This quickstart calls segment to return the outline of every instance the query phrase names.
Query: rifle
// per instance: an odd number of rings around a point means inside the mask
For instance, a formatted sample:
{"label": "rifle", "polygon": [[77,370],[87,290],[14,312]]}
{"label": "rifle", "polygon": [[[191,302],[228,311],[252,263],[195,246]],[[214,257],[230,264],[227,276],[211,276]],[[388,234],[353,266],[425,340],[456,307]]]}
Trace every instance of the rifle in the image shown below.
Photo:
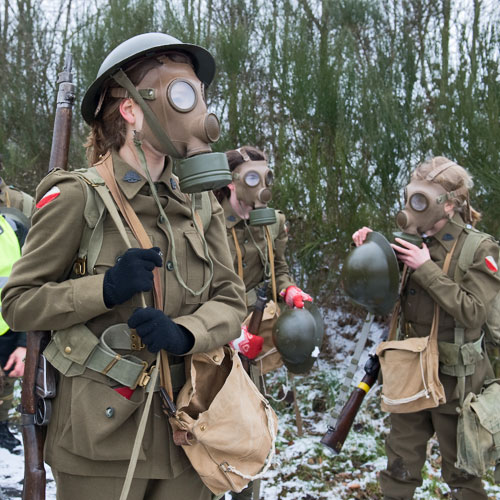
{"label": "rifle", "polygon": [[354,422],[356,416],[363,401],[365,396],[377,380],[380,368],[380,363],[377,354],[371,354],[364,367],[365,374],[358,386],[353,390],[348,400],[341,411],[335,427],[329,426],[326,433],[320,442],[337,454],[340,453],[345,440]]}
{"label": "rifle", "polygon": [[[27,351],[21,396],[21,420],[25,461],[24,478],[22,500],[45,500],[46,477],[43,456],[43,450],[46,432],[46,426],[50,418],[51,410],[51,398],[55,397],[55,374],[54,369],[46,360],[42,353],[50,339],[50,331],[32,331],[27,333]],[[49,165],[49,172],[55,168],[67,169],[73,103],[75,98],[75,88],[72,82],[72,54],[66,54],[64,70],[59,74],[57,82],[59,85],[52,143]]]}
{"label": "rifle", "polygon": [[[249,333],[256,335],[258,335],[263,316],[263,313],[266,306],[267,300],[267,290],[269,283],[267,279],[261,287],[256,289],[256,293],[257,297],[252,314],[247,327]],[[247,357],[240,353],[239,354],[240,358],[242,362],[243,367],[248,374],[250,371],[250,365],[251,361]]]}

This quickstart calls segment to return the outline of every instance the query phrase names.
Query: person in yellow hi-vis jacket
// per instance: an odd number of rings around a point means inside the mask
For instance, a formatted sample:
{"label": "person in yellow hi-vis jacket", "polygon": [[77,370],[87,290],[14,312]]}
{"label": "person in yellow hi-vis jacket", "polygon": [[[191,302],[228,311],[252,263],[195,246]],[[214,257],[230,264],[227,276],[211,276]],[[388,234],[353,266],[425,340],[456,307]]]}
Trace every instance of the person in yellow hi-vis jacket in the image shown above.
{"label": "person in yellow hi-vis jacket", "polygon": [[[0,291],[6,283],[14,263],[21,255],[21,248],[29,222],[29,218],[34,206],[34,201],[31,196],[5,183],[4,179],[0,178]],[[0,367],[4,370],[3,381],[3,387],[0,393],[0,447],[16,453],[18,448],[21,444],[20,440],[15,437],[8,426],[9,412],[13,405],[14,397],[14,385],[16,378],[24,376],[24,360],[26,353],[26,332],[13,332],[0,314]],[[2,216],[2,208],[6,208]]]}

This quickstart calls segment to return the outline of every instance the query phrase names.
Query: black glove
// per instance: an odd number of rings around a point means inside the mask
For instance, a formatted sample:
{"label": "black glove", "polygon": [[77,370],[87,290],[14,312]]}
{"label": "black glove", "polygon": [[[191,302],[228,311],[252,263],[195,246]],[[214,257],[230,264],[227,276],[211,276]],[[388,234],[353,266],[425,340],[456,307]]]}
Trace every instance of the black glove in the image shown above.
{"label": "black glove", "polygon": [[153,268],[163,266],[159,247],[154,247],[150,249],[143,249],[135,248],[129,249],[119,258],[114,266],[106,271],[104,278],[103,289],[103,296],[105,305],[110,308],[115,305],[124,303],[137,293],[149,291],[153,288]]}
{"label": "black glove", "polygon": [[135,328],[138,334],[151,352],[155,353],[162,349],[176,355],[182,355],[189,351],[194,344],[194,338],[190,331],[184,327],[175,323],[165,314],[161,311],[151,307],[136,309],[128,321],[129,328]]}

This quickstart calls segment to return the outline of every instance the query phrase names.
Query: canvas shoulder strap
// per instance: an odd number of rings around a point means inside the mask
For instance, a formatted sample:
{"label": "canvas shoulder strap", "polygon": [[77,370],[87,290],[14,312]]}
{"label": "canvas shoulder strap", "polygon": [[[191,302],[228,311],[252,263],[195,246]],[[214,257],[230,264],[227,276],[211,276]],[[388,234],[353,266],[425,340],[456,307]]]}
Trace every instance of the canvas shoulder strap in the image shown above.
{"label": "canvas shoulder strap", "polygon": [[195,218],[203,233],[207,230],[210,224],[211,219],[212,215],[212,207],[209,192],[205,191],[201,193],[197,193],[193,194],[193,204],[194,202],[193,213]]}
{"label": "canvas shoulder strap", "polygon": [[117,211],[116,206],[112,199],[103,179],[98,173],[95,167],[89,169],[73,171],[82,180],[87,190],[87,196],[84,211],[84,217],[86,224],[84,228],[77,257],[74,268],[75,274],[81,276],[87,274],[93,274],[93,270],[102,246],[103,238],[103,225],[107,212],[112,217],[124,241],[129,244],[123,223]]}
{"label": "canvas shoulder strap", "polygon": [[274,245],[274,241],[279,237],[280,221],[279,214],[281,214],[281,212],[277,210],[276,211],[276,221],[272,224],[265,227],[268,227],[271,238]]}
{"label": "canvas shoulder strap", "polygon": [[456,283],[460,283],[468,269],[472,265],[475,253],[482,242],[488,239],[494,239],[491,235],[472,229],[468,230],[467,236],[459,256],[458,262],[455,270],[454,279]]}

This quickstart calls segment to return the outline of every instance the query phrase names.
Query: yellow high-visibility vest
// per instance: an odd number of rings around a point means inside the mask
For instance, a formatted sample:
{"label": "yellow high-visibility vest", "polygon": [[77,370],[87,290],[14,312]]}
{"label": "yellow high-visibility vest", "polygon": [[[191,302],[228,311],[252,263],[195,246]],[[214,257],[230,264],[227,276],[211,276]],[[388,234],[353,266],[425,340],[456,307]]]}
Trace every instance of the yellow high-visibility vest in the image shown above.
{"label": "yellow high-visibility vest", "polygon": [[[2,216],[0,216],[0,292],[6,283],[12,269],[14,262],[20,258],[21,254],[20,246],[15,232],[6,219]],[[0,335],[2,335],[8,331],[9,327],[1,315],[1,296],[0,299]]]}

